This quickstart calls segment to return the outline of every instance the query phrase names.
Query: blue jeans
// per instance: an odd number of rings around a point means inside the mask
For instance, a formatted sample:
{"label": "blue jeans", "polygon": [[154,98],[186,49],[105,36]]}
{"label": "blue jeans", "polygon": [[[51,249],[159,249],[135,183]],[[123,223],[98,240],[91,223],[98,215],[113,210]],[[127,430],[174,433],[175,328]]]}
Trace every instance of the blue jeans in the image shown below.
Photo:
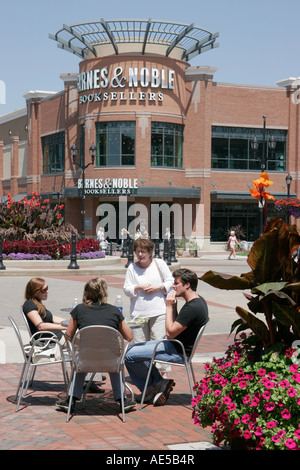
{"label": "blue jeans", "polygon": [[[74,385],[73,396],[79,399],[81,399],[85,378],[87,374],[84,372],[80,372],[82,373],[77,373],[76,376]],[[121,398],[120,382],[119,375],[118,373],[109,373],[112,388],[115,401]],[[125,390],[123,390],[123,395],[125,398]]]}
{"label": "blue jeans", "polygon": [[[125,362],[126,367],[131,379],[141,392],[143,391],[155,345],[159,342],[159,339],[145,342],[133,344],[128,350],[126,355]],[[155,358],[159,360],[166,360],[171,363],[173,362],[184,363],[183,355],[178,353],[173,343],[169,341],[166,341],[159,344],[157,348]],[[148,384],[148,388],[152,385],[157,385],[162,379],[162,377],[155,365],[152,369]]]}

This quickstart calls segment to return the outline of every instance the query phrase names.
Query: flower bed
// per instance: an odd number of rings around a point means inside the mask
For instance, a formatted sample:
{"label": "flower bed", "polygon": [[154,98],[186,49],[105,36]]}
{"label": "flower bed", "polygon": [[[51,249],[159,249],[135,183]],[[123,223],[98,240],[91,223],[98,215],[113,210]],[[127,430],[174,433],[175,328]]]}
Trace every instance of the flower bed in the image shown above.
{"label": "flower bed", "polygon": [[283,218],[287,215],[292,216],[296,218],[300,218],[300,200],[293,198],[291,199],[280,199],[276,200],[274,206],[274,210],[275,214],[279,217],[283,217]]}
{"label": "flower bed", "polygon": [[[23,240],[22,241],[8,242],[3,242],[2,245],[3,258],[16,259],[61,259],[69,257],[71,252],[71,243],[59,243],[55,240],[48,240],[35,242],[31,241]],[[83,240],[79,240],[76,245],[76,252],[81,259],[87,259],[104,257],[104,252],[99,250],[99,242],[93,239],[85,239]]]}
{"label": "flower bed", "polygon": [[216,445],[230,445],[238,438],[242,438],[246,443],[246,447],[250,450],[300,450],[300,367],[292,349],[277,354],[271,353],[264,355],[261,361],[254,362],[252,356],[253,348],[248,341],[241,339],[227,349],[225,357],[217,359],[205,365],[206,375],[195,387],[196,397],[192,400],[194,424],[206,427],[211,425],[213,438]]}

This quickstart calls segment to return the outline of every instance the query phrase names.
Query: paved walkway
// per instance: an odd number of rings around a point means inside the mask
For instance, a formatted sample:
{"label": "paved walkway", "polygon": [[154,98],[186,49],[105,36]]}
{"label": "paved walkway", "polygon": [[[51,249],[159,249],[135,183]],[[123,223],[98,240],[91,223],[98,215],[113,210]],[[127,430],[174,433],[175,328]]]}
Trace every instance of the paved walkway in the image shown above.
{"label": "paved walkway", "polygon": [[[17,343],[10,328],[7,316],[12,314],[26,335],[19,312],[25,285],[28,279],[27,267],[22,276],[1,276],[1,296],[3,303],[0,315],[0,344],[5,347],[6,360],[0,366],[0,429],[1,435],[0,450],[70,450],[143,451],[191,451],[201,449],[214,449],[209,430],[194,426],[192,416],[191,400],[185,370],[174,366],[171,374],[177,384],[164,407],[144,406],[143,410],[138,409],[126,415],[126,423],[122,422],[117,405],[113,401],[108,379],[101,387],[105,389],[105,394],[88,394],[85,406],[78,405],[76,415],[66,424],[65,414],[57,410],[55,404],[56,400],[64,396],[64,392],[60,366],[38,367],[33,384],[19,412],[15,413],[14,395],[22,365]],[[243,297],[241,293],[230,293],[216,290],[200,282],[199,291],[207,300],[210,312],[210,321],[200,343],[196,356],[195,372],[199,380],[203,375],[203,363],[215,355],[222,355],[228,344],[232,344],[232,337],[228,338],[231,323],[237,318],[234,309],[236,305],[242,305]],[[82,271],[80,275],[68,272],[63,275],[53,275],[50,269],[44,275],[50,288],[47,304],[52,311],[67,317],[67,310],[74,296],[81,297],[83,285],[94,274],[87,274]],[[199,275],[209,269],[227,273],[238,274],[247,271],[245,259],[227,261],[225,253],[204,255],[196,259],[188,258],[180,261],[181,264],[195,270]],[[117,293],[122,293],[124,274],[111,274],[107,273],[102,275],[108,280],[111,303]],[[129,305],[123,296],[125,315]]]}

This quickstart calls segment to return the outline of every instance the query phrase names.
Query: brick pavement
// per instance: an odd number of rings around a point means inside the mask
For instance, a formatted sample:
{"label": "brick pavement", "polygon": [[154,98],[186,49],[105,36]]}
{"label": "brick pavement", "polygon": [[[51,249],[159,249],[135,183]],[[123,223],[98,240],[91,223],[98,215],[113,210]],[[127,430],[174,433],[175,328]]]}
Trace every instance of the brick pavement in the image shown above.
{"label": "brick pavement", "polygon": [[[55,365],[39,367],[27,397],[23,401],[24,405],[16,414],[13,400],[22,364],[0,364],[1,381],[0,386],[0,429],[1,435],[0,450],[90,450],[94,449],[110,451],[123,450],[150,450],[155,451],[168,449],[168,445],[196,442],[211,442],[210,431],[194,426],[192,416],[191,400],[185,370],[174,366],[172,375],[176,381],[176,385],[166,405],[162,407],[144,406],[143,410],[138,409],[126,415],[126,423],[122,422],[118,407],[113,400],[109,380],[104,384],[105,394],[91,394],[87,396],[85,407],[78,405],[76,414],[67,424],[65,414],[57,410],[54,402],[65,395],[60,366]],[[209,335],[203,337],[197,353],[205,353],[214,350],[224,350],[229,341],[226,335]],[[195,372],[198,379],[203,375],[203,364],[195,363]]]}
{"label": "brick pavement", "polygon": [[[185,369],[173,367],[172,375],[176,381],[176,385],[166,405],[162,407],[155,407],[146,404],[143,410],[138,409],[126,415],[126,423],[122,422],[118,407],[113,401],[109,381],[104,386],[106,391],[104,395],[88,395],[85,407],[79,405],[75,416],[67,424],[65,414],[57,410],[55,405],[56,399],[64,397],[63,382],[59,366],[41,367],[37,370],[35,379],[28,395],[24,400],[24,405],[16,414],[13,399],[21,369],[21,363],[0,364],[0,429],[1,435],[0,450],[73,450],[140,451],[144,450],[165,451],[174,444],[183,445],[190,450],[190,443],[211,443],[211,436],[209,430],[193,426],[191,400]],[[208,290],[203,293],[210,307],[211,320],[205,333],[202,338],[196,355],[200,361],[207,355],[223,352],[232,341],[232,337],[228,338],[227,332],[235,302],[231,293],[218,296],[216,291]],[[47,278],[52,281],[53,296],[52,303],[57,300],[56,309],[62,308],[55,293],[63,291],[67,281],[72,283],[67,285],[68,290],[91,278],[91,274],[87,275],[84,271],[76,276],[69,272],[61,276],[57,274],[53,275],[49,270]],[[205,271],[213,266],[227,272],[239,269],[239,263],[222,263],[214,257],[207,261],[208,267],[202,262],[198,266],[198,260],[191,260],[190,267],[198,272]],[[124,279],[123,275],[104,273],[114,296],[122,289]],[[201,378],[204,370],[202,363],[198,361],[195,365],[196,378]],[[53,282],[63,278],[62,285]],[[228,317],[227,323],[222,324],[223,317]],[[207,286],[201,286],[202,291]]]}

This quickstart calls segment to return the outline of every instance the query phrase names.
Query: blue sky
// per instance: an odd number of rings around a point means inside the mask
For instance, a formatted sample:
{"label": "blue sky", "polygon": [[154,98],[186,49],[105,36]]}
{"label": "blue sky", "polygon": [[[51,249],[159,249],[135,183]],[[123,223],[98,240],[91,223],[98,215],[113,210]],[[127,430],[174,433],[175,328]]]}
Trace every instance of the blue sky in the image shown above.
{"label": "blue sky", "polygon": [[58,49],[55,41],[49,39],[48,34],[57,32],[63,25],[96,20],[102,18],[106,20],[119,19],[140,19],[167,20],[172,22],[193,23],[197,26],[219,33],[219,48],[207,52],[192,59],[191,66],[207,65],[219,68],[214,77],[215,81],[224,82],[274,86],[277,81],[289,77],[300,77],[300,0],[211,0],[164,0],[152,0],[146,3],[134,0],[102,2],[98,0],[52,0],[46,3],[39,0],[5,0],[0,7],[0,84],[5,83],[5,105],[0,93],[0,116],[25,106],[24,94],[31,90],[61,91],[64,85],[60,77],[61,73],[78,72],[79,58],[65,51]]}

